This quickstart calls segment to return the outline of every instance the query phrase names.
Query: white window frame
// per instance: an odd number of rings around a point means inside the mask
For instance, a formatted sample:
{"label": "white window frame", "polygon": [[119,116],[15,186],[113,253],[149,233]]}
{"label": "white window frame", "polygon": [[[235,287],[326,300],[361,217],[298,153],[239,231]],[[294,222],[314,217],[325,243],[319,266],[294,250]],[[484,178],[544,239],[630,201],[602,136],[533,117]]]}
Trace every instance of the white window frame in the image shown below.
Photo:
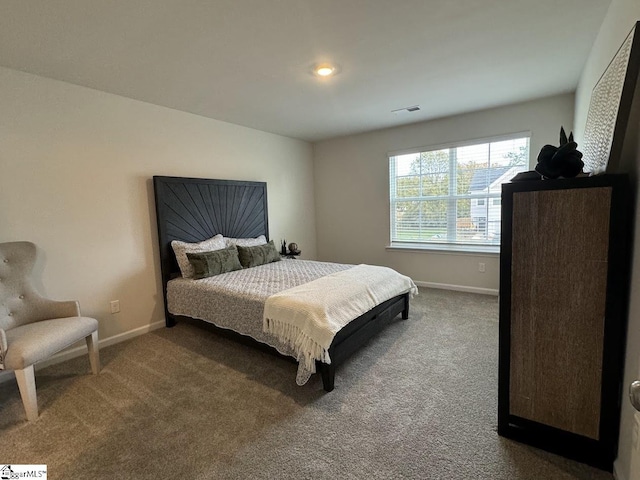
{"label": "white window frame", "polygon": [[[388,152],[389,169],[389,186],[390,226],[389,230],[390,242],[386,249],[395,250],[418,251],[427,250],[447,252],[474,253],[499,253],[500,244],[460,243],[448,243],[440,241],[430,241],[426,240],[414,241],[404,241],[394,240],[396,224],[394,220],[395,204],[395,180],[396,176],[392,176],[392,158],[402,155],[456,148],[523,138],[529,138],[529,159],[525,169],[529,168],[531,153],[531,131],[525,131],[510,134],[481,138],[465,141],[419,147]],[[447,223],[448,237],[451,233],[450,229],[456,229],[455,210],[455,202],[460,198],[479,199],[489,199],[484,205],[488,208],[492,207],[492,199],[500,197],[500,193],[487,193],[480,194],[470,194],[462,195],[452,194],[440,197],[431,195],[428,200],[448,200],[450,207],[447,212],[448,219]],[[456,179],[455,171],[456,160],[455,155],[450,155],[449,181],[451,185],[449,192],[455,192]],[[419,199],[428,197],[415,197]]]}

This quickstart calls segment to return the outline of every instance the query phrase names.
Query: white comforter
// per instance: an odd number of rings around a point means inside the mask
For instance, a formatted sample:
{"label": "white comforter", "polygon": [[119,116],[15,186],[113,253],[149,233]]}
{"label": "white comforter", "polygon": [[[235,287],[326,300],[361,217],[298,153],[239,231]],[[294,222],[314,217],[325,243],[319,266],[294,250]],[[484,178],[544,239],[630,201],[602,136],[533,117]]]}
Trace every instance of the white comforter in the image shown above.
{"label": "white comforter", "polygon": [[[291,347],[296,353],[300,368],[297,380],[299,384],[305,383],[311,374],[315,372],[315,360],[331,363],[328,350],[337,332],[351,321],[383,302],[401,294],[409,292],[413,295],[417,293],[417,287],[411,279],[387,267],[364,265],[358,265],[347,270],[337,272],[272,295],[266,301],[263,317],[263,329]],[[300,369],[307,373],[302,375]]]}

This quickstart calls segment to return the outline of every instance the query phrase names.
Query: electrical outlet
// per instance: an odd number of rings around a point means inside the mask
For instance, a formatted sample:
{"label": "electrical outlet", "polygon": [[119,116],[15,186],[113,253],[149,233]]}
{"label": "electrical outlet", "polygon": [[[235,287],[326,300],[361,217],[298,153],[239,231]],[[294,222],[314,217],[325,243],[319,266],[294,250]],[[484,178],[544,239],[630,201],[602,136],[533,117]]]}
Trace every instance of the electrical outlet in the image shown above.
{"label": "electrical outlet", "polygon": [[481,263],[478,264],[478,271],[482,273],[485,273],[486,271],[486,264],[481,262]]}
{"label": "electrical outlet", "polygon": [[112,314],[119,313],[120,311],[120,305],[119,300],[112,300],[110,303],[111,312]]}

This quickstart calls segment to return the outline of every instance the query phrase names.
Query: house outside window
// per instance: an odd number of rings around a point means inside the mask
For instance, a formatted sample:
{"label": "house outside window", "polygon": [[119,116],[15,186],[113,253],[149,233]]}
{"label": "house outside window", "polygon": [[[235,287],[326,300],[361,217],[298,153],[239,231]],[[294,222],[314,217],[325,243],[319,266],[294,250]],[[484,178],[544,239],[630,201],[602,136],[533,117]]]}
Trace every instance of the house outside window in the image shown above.
{"label": "house outside window", "polygon": [[425,248],[450,246],[452,250],[473,250],[476,246],[498,247],[500,243],[501,197],[501,184],[511,180],[517,173],[528,170],[529,158],[529,133],[521,133],[516,135],[396,153],[389,156],[390,176],[391,246]]}

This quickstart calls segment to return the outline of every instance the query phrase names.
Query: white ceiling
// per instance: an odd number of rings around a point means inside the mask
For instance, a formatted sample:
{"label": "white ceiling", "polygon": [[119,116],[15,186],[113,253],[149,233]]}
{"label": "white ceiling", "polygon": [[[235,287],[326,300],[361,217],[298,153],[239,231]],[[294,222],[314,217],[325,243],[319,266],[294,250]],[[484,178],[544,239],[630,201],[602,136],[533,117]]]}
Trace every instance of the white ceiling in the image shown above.
{"label": "white ceiling", "polygon": [[[3,0],[0,4],[0,65],[244,126],[311,141],[419,121],[573,91],[611,0],[100,0]],[[335,78],[322,81],[310,73],[313,64],[323,61],[337,62],[342,70]],[[420,104],[420,112],[395,115],[390,110]]]}

